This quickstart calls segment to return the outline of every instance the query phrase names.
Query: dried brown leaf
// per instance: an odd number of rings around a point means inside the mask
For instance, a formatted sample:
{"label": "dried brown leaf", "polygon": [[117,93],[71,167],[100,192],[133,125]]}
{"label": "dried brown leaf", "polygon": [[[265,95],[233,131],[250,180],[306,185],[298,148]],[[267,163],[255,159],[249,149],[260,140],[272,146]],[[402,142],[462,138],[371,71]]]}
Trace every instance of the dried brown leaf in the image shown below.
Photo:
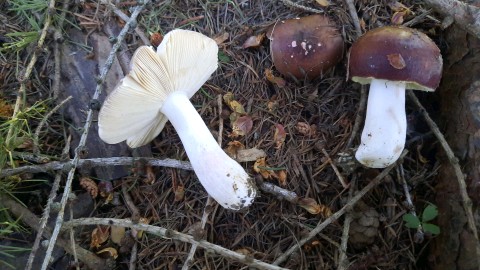
{"label": "dried brown leaf", "polygon": [[298,132],[303,135],[308,136],[312,136],[312,137],[317,135],[316,125],[311,125],[305,122],[298,122],[295,127]]}
{"label": "dried brown leaf", "polygon": [[266,70],[265,68],[265,76],[267,79],[267,80],[281,88],[285,87],[286,86],[286,82],[282,77],[278,77],[274,75],[272,70],[267,68]]}
{"label": "dried brown leaf", "polygon": [[257,159],[253,166],[254,171],[261,174],[264,179],[271,179],[272,177],[276,177],[275,172],[271,170],[267,170],[268,166],[266,162],[266,158],[264,157]]}
{"label": "dried brown leaf", "polygon": [[227,147],[225,150],[226,153],[231,157],[235,159],[237,158],[238,151],[244,149],[245,147],[241,142],[237,141],[232,141],[230,142],[229,142]]}
{"label": "dried brown leaf", "polygon": [[147,165],[146,168],[146,174],[145,183],[152,185],[156,180],[156,176],[154,172],[153,167],[149,165]]}
{"label": "dried brown leaf", "polygon": [[150,37],[150,42],[154,47],[158,47],[163,40],[163,35],[157,32],[153,33],[152,33]]}
{"label": "dried brown leaf", "polygon": [[265,33],[263,33],[255,36],[251,36],[245,40],[245,41],[242,46],[245,50],[245,48],[258,47],[260,46],[265,37]]}
{"label": "dried brown leaf", "polygon": [[243,105],[238,102],[239,101],[233,100],[229,102],[228,105],[232,111],[240,115],[245,114],[245,111]]}
{"label": "dried brown leaf", "polygon": [[247,115],[245,115],[237,118],[232,124],[232,132],[230,136],[233,137],[244,136],[250,132],[253,126],[253,121],[251,117]]}
{"label": "dried brown leaf", "polygon": [[275,146],[276,144],[275,148],[278,149],[282,147],[286,138],[287,133],[286,132],[283,125],[279,124],[275,124],[274,138]]}
{"label": "dried brown leaf", "polygon": [[228,41],[229,35],[229,33],[225,32],[221,34],[216,36],[213,38],[214,40],[217,44],[218,45],[223,44],[227,39]]}
{"label": "dried brown leaf", "polygon": [[4,118],[5,119],[10,118],[13,114],[13,106],[4,101],[5,100],[0,99],[0,118]]}
{"label": "dried brown leaf", "polygon": [[180,185],[179,185],[175,188],[174,195],[175,193],[174,200],[176,202],[182,201],[184,200],[185,190],[184,186]]}
{"label": "dried brown leaf", "polygon": [[403,24],[404,20],[404,16],[406,15],[406,12],[402,11],[398,12],[394,12],[393,16],[392,14],[391,23],[394,25],[399,25]]}
{"label": "dried brown leaf", "polygon": [[101,255],[102,254],[106,253],[107,254],[114,259],[116,259],[118,257],[118,253],[116,249],[112,247],[109,247],[105,248],[95,253]]}
{"label": "dried brown leaf", "polygon": [[298,201],[298,205],[305,209],[306,210],[310,213],[315,215],[321,213],[322,209],[322,208],[314,199],[310,198],[300,198]]}
{"label": "dried brown leaf", "polygon": [[321,6],[322,7],[326,7],[330,5],[331,3],[327,0],[315,0],[317,4]]}
{"label": "dried brown leaf", "polygon": [[93,247],[97,248],[101,246],[101,244],[102,244],[107,241],[110,235],[110,231],[108,226],[104,226],[98,225],[97,228],[94,229],[91,234],[91,240],[90,247],[93,248]]}
{"label": "dried brown leaf", "polygon": [[281,170],[276,173],[276,177],[279,183],[279,184],[281,187],[285,187],[287,184],[287,174],[286,170]]}
{"label": "dried brown leaf", "polygon": [[91,179],[87,177],[81,177],[79,182],[81,187],[87,191],[92,197],[92,198],[96,198],[98,195],[98,187],[96,183]]}
{"label": "dried brown leaf", "polygon": [[238,150],[235,160],[239,162],[246,162],[255,161],[260,158],[265,157],[266,157],[266,153],[263,150],[255,148],[251,148],[249,149],[242,149]]}
{"label": "dried brown leaf", "polygon": [[387,58],[391,66],[396,69],[402,69],[406,67],[406,65],[405,61],[401,55],[401,54],[396,53],[398,54],[391,54],[387,55]]}

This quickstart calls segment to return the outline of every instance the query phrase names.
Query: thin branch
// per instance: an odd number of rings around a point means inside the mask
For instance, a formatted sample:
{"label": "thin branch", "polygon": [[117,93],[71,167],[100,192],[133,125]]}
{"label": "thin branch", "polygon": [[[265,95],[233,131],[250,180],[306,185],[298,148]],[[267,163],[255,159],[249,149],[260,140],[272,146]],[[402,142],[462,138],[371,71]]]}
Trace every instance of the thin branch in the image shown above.
{"label": "thin branch", "polygon": [[[65,185],[64,192],[61,201],[61,207],[56,220],[55,225],[45,256],[41,269],[44,270],[48,267],[54,246],[62,225],[65,207],[70,193],[73,180],[78,162],[80,158],[80,154],[85,145],[89,130],[92,123],[94,111],[90,108],[88,111],[83,130],[78,146],[75,150],[75,156],[72,162],[72,167],[69,171]],[[100,74],[95,92],[92,98],[94,100],[98,99],[102,91],[102,84],[115,58],[117,51],[131,27],[136,23],[136,19],[145,6],[151,1],[147,0],[144,0],[143,3],[135,8],[130,18],[126,23],[117,38],[117,42],[113,46],[111,51]]]}
{"label": "thin branch", "polygon": [[[409,188],[405,179],[405,175],[403,167],[403,165],[399,165],[397,168],[397,177],[399,180],[403,188],[406,200],[405,201],[409,211],[413,216],[417,216],[416,210],[412,200],[411,197]],[[414,239],[416,243],[420,243],[423,242],[424,237],[424,233],[421,223],[417,229],[417,232]]]}
{"label": "thin branch", "polygon": [[[29,211],[26,207],[19,203],[14,199],[10,196],[0,193],[0,205],[6,208],[16,217],[23,223],[27,225],[39,233],[41,223],[40,219],[35,215]],[[106,262],[98,257],[93,253],[81,247],[80,245],[73,243],[79,260],[83,262],[89,269],[106,269]],[[72,254],[74,253],[72,249],[72,244],[69,240],[62,237],[59,237],[56,242],[56,244],[64,249],[67,253]],[[43,236],[48,238],[51,237],[51,232],[50,228],[46,227],[43,231]]]}
{"label": "thin branch", "polygon": [[280,0],[287,6],[288,6],[299,9],[305,11],[319,14],[323,14],[324,12],[325,11],[321,10],[304,6],[294,2],[290,0]]}
{"label": "thin branch", "polygon": [[[340,255],[339,257],[338,270],[347,270],[349,267],[349,262],[347,254],[347,250],[349,235],[350,225],[353,219],[352,215],[352,211],[351,210],[346,213],[345,221],[344,219],[344,221],[341,242],[341,244],[339,248]],[[350,184],[350,188],[348,196],[348,197],[349,202],[352,198],[354,193],[355,187],[355,179],[353,179]]]}
{"label": "thin branch", "polygon": [[59,109],[67,102],[71,100],[73,96],[68,97],[58,104],[52,109],[44,116],[39,124],[36,129],[33,138],[33,148],[32,152],[35,154],[39,154],[39,139],[40,133],[43,127],[46,123],[49,118]]}
{"label": "thin branch", "polygon": [[455,0],[425,0],[424,2],[428,5],[435,9],[436,11],[445,16],[452,17],[457,24],[466,31],[480,39],[480,7],[473,6],[463,2]]}
{"label": "thin branch", "polygon": [[471,231],[472,232],[477,244],[477,254],[480,258],[480,247],[477,229],[476,227],[472,209],[472,202],[468,194],[467,189],[467,185],[465,181],[465,177],[460,166],[458,158],[456,157],[448,143],[436,124],[431,118],[412,90],[407,91],[409,97],[413,102],[419,109],[427,124],[430,128],[440,143],[445,152],[448,159],[450,163],[453,167],[459,186],[459,191],[462,198],[462,202],[464,209],[466,213],[468,226]]}
{"label": "thin branch", "polygon": [[241,262],[249,266],[259,269],[268,269],[275,270],[286,269],[257,260],[250,256],[241,254],[218,245],[213,244],[204,240],[196,241],[193,236],[176,231],[157,226],[139,223],[135,223],[129,220],[106,218],[81,218],[65,222],[62,229],[68,229],[72,227],[88,225],[101,225],[125,227],[142,231],[168,239],[178,240],[179,241],[192,244],[196,244],[200,247],[213,252],[222,256],[222,257]]}
{"label": "thin branch", "polygon": [[[11,169],[5,169],[0,172],[0,178],[6,177],[23,173],[36,173],[63,170],[68,171],[75,160],[70,160],[68,161],[54,161],[49,163],[37,165],[29,165]],[[78,159],[76,163],[76,168],[89,167],[97,167],[120,166],[133,166],[135,161],[141,158],[127,157],[111,157],[109,158]],[[157,167],[167,167],[188,170],[193,170],[189,162],[170,159],[144,158],[140,159],[146,162],[146,165]]]}
{"label": "thin branch", "polygon": [[[46,227],[47,222],[50,215],[51,207],[57,194],[57,192],[60,186],[60,182],[62,179],[62,172],[57,172],[50,193],[48,197],[47,203],[43,212],[42,217],[39,222],[40,224],[38,228],[36,238],[33,245],[26,265],[25,270],[31,270],[33,262],[39,247],[39,245],[43,235],[43,231]],[[70,146],[71,136],[69,136],[66,141],[65,147],[62,152],[65,154],[69,152]]]}
{"label": "thin branch", "polygon": [[346,182],[344,178],[338,169],[336,165],[335,165],[327,151],[323,148],[321,150],[323,154],[324,154],[335,173],[340,182],[345,189],[349,188],[350,184]]}
{"label": "thin branch", "polygon": [[[319,224],[303,238],[299,240],[291,247],[280,256],[272,263],[275,265],[277,265],[287,260],[290,255],[314,237],[330,224],[336,221],[351,208],[367,193],[379,184],[382,180],[397,164],[393,164],[386,168],[366,186],[361,190],[342,208],[327,219]],[[400,157],[401,159],[405,156],[408,151],[404,150]]]}

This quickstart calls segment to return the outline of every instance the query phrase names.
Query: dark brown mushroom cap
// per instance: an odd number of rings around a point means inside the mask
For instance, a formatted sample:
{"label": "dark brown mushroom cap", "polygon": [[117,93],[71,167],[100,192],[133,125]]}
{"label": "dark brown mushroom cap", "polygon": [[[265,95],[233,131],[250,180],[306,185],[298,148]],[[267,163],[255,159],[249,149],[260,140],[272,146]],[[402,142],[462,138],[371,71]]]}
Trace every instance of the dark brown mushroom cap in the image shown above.
{"label": "dark brown mushroom cap", "polygon": [[441,77],[443,63],[439,48],[436,45],[428,36],[416,30],[410,28],[399,26],[385,26],[370,31],[363,35],[352,45],[349,55],[349,78],[356,82],[363,84],[368,84],[373,79],[381,79],[393,81],[402,81],[407,83],[406,88],[427,91],[433,91],[438,87]]}
{"label": "dark brown mushroom cap", "polygon": [[344,44],[342,36],[334,25],[327,17],[320,15],[312,15],[306,17],[281,21],[278,22],[269,29],[267,36],[270,40],[270,48],[273,62],[277,70],[282,74],[286,76],[293,76],[299,79],[314,79],[338,63],[342,58],[344,48]]}

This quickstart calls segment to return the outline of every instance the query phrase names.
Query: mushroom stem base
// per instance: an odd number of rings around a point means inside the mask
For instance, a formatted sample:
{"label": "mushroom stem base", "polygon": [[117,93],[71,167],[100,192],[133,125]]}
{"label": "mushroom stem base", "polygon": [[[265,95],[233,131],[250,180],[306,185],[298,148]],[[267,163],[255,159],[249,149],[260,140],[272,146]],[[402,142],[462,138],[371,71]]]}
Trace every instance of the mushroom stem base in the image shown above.
{"label": "mushroom stem base", "polygon": [[189,100],[188,96],[182,92],[176,92],[169,94],[160,111],[166,115],[176,130],[181,140],[194,170],[199,180],[210,196],[211,196],[221,205],[226,208],[234,210],[239,210],[251,204],[256,195],[256,188],[248,175],[243,168],[235,161],[228,156],[219,146],[202,119]]}
{"label": "mushroom stem base", "polygon": [[404,148],[406,136],[405,92],[405,83],[373,79],[370,85],[370,89],[367,106],[367,110],[364,128],[361,137],[361,143],[355,155],[356,159],[362,164],[368,167],[375,168],[384,168],[392,164],[398,159]]}

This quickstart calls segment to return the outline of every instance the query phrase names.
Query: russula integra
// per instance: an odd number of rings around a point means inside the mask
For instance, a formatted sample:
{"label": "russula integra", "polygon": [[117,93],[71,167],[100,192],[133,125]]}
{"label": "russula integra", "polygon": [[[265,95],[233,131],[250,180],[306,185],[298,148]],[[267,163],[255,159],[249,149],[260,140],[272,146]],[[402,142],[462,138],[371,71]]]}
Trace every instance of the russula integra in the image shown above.
{"label": "russula integra", "polygon": [[405,89],[412,89],[426,91],[434,91],[440,83],[443,63],[439,48],[428,36],[416,30],[399,26],[387,26],[372,30],[363,35],[352,45],[349,55],[349,79],[362,84],[370,84],[365,123],[361,138],[361,143],[355,155],[357,160],[365,166],[373,168],[385,168],[397,160],[404,148],[406,136]]}
{"label": "russula integra", "polygon": [[216,69],[218,64],[218,47],[215,41],[197,32],[176,29],[166,34],[156,53],[151,47],[145,46],[139,47],[134,54],[131,61],[131,70],[110,95],[106,99],[100,111],[98,121],[100,138],[106,142],[112,144],[126,141],[129,146],[133,148],[147,144],[159,134],[168,120],[172,123],[180,138],[193,168],[199,180],[208,193],[222,206],[228,209],[239,210],[248,206],[252,203],[256,195],[256,188],[252,180],[242,167],[221,149],[198,113],[189,100],[200,88]]}
{"label": "russula integra", "polygon": [[282,74],[288,77],[292,76],[298,79],[315,79],[337,64],[342,59],[344,48],[344,42],[340,33],[336,27],[326,16],[320,15],[312,15],[304,17],[279,21],[272,26],[268,31],[267,36],[270,40],[270,51],[275,68]]}

